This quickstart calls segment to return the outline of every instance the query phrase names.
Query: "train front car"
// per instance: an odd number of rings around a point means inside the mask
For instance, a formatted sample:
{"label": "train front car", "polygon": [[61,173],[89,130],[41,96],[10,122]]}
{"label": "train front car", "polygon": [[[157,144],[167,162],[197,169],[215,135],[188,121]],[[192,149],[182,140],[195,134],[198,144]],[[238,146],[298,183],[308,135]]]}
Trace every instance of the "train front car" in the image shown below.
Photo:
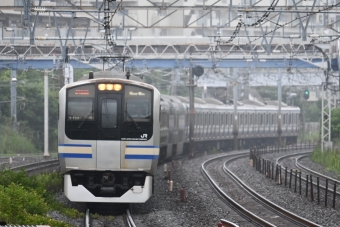
{"label": "train front car", "polygon": [[64,192],[69,200],[77,202],[131,203],[145,203],[153,193],[153,178],[156,170],[159,155],[160,129],[159,115],[160,103],[160,94],[157,89],[150,85],[136,81],[118,78],[96,78],[77,82],[64,86],[59,93],[59,121],[58,125],[59,133],[59,145],[58,149],[61,171],[64,176]]}

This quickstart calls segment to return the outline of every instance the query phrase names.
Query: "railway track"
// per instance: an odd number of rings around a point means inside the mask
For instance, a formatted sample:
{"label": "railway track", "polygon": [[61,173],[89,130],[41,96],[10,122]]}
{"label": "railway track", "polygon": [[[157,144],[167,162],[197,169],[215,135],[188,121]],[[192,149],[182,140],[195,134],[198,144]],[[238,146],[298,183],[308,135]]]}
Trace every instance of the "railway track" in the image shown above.
{"label": "railway track", "polygon": [[[294,214],[277,205],[272,203],[254,191],[248,186],[243,183],[237,176],[228,169],[227,164],[237,159],[245,157],[250,154],[247,152],[243,152],[242,155],[225,155],[210,159],[202,164],[202,171],[209,181],[215,191],[217,191],[221,199],[235,210],[244,219],[239,221],[242,226],[320,226]],[[226,174],[230,177],[223,182],[216,182],[214,179],[217,174],[225,178]],[[217,166],[223,165],[222,171],[220,170],[216,170],[216,162],[219,163]]]}
{"label": "railway track", "polygon": [[[294,157],[294,163],[288,162],[286,161],[285,164],[289,166],[287,169],[292,169],[292,176],[289,176],[290,170],[286,177],[287,179],[292,178],[294,183],[294,188],[299,187],[299,191],[306,190],[305,186],[308,178],[303,176],[309,176],[308,183],[310,188],[312,184],[315,189],[319,188],[319,194],[322,189],[323,193],[327,188],[328,193],[334,194],[334,189],[333,185],[339,185],[340,181],[329,176],[324,175],[316,171],[312,170],[305,166],[299,163],[301,159],[302,159],[312,152],[304,152],[302,153],[285,155],[278,158],[276,164],[280,166],[282,171],[286,171],[286,167],[282,163],[288,159]],[[339,191],[336,191],[336,196],[339,197],[340,195]],[[295,178],[301,178],[301,182],[297,183],[298,180]],[[321,195],[322,199],[325,199],[323,194]],[[311,181],[311,174],[313,177],[313,181]],[[311,193],[310,191],[307,193]],[[331,197],[327,199],[331,199]],[[320,201],[320,196],[319,199]]]}
{"label": "railway track", "polygon": [[[115,219],[119,220],[118,223],[116,223],[117,226],[132,227],[136,227],[136,225],[129,209],[128,209],[121,215],[119,215],[115,216]],[[91,216],[90,209],[86,209],[85,216],[83,222],[82,227],[96,227],[99,225],[95,223]]]}
{"label": "railway track", "polygon": [[47,172],[51,171],[56,170],[59,168],[59,161],[57,160],[50,160],[46,161],[40,162],[14,167],[10,168],[11,170],[16,171],[20,171],[21,169],[25,169],[26,172],[30,174],[35,174]]}
{"label": "railway track", "polygon": [[[23,169],[28,173],[31,174],[35,174],[47,172],[55,171],[59,169],[59,161],[60,160],[56,159],[43,160],[30,157],[24,157],[21,156],[17,157],[1,157],[0,160],[0,166],[4,165],[5,167],[14,171],[19,171]],[[18,165],[18,163],[15,163],[19,158],[21,163],[28,162],[30,162],[26,164],[22,164]],[[32,159],[29,161],[27,160]]]}

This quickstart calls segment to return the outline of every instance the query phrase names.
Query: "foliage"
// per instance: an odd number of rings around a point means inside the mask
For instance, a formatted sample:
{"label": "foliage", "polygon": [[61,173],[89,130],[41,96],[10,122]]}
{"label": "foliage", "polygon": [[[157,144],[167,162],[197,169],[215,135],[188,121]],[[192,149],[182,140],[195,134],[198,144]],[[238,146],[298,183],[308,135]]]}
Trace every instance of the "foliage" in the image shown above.
{"label": "foliage", "polygon": [[[17,70],[17,121],[20,125],[18,127],[18,136],[10,132],[10,127],[1,127],[1,146],[0,153],[30,153],[44,150],[44,144],[44,72],[31,69],[27,70]],[[48,108],[49,114],[48,125],[49,123],[49,148],[50,152],[56,152],[58,145],[57,131],[58,113],[58,92],[62,83],[62,70],[57,70],[53,72],[53,77],[49,75],[49,104]],[[10,88],[11,74],[11,70],[0,70],[0,82],[1,86],[0,93],[1,126],[6,122],[6,126],[11,126],[13,121],[11,118],[11,92]],[[81,69],[74,69],[74,76],[75,80],[79,79],[84,74],[88,74],[89,70]],[[26,145],[25,150],[21,147],[25,140]]]}
{"label": "foliage", "polygon": [[318,141],[320,137],[320,136],[319,132],[315,132],[310,134],[306,133],[304,133],[300,131],[298,136],[298,140],[299,142],[306,141]]}
{"label": "foliage", "polygon": [[54,220],[50,218],[46,217],[48,211],[58,211],[70,217],[75,218],[82,216],[77,210],[66,208],[53,200],[53,192],[61,188],[61,177],[58,173],[29,176],[24,171],[16,172],[9,170],[2,169],[0,172],[0,219],[10,224],[32,225],[45,224],[58,227],[65,227],[69,226],[65,223]]}
{"label": "foliage", "polygon": [[340,154],[339,152],[331,151],[327,151],[321,152],[321,149],[319,145],[313,152],[311,157],[313,161],[318,163],[322,165],[327,167],[330,171],[333,171],[340,175]]}
{"label": "foliage", "polygon": [[1,135],[0,140],[0,153],[3,154],[12,154],[33,153],[37,153],[38,151],[35,146],[31,141],[31,134],[27,134],[26,132],[21,130],[18,132],[13,131],[12,126],[11,120],[3,117],[1,121],[0,132]]}
{"label": "foliage", "polygon": [[216,147],[213,147],[213,149],[211,151],[212,154],[214,154],[218,153],[218,151]]}
{"label": "foliage", "polygon": [[331,113],[331,134],[332,140],[335,139],[340,139],[340,109],[333,109]]}
{"label": "foliage", "polygon": [[257,90],[260,95],[263,99],[276,100],[278,100],[278,92],[277,87],[269,86],[261,86],[257,87]]}
{"label": "foliage", "polygon": [[318,103],[308,103],[308,105],[306,105],[306,122],[320,122],[321,116],[321,108],[316,104]]}

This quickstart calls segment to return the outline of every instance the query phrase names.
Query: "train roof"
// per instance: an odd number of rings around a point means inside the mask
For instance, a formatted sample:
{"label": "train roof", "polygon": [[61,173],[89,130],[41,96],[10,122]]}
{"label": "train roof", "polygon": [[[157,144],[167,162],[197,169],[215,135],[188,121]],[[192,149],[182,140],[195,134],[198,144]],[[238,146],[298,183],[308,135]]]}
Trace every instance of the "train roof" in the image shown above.
{"label": "train roof", "polygon": [[[272,100],[267,100],[263,102],[256,100],[243,100],[237,102],[237,108],[241,111],[246,111],[251,109],[259,111],[278,110],[278,101]],[[202,99],[195,97],[195,108],[196,108],[208,111],[212,108],[216,109],[220,109],[222,111],[226,109],[233,109],[233,103],[226,104],[216,99],[210,98]],[[180,103],[185,105],[189,107],[189,97],[177,96],[161,95],[161,100],[168,102],[176,103]],[[298,111],[300,107],[293,106],[289,106],[285,103],[281,103],[282,111]]]}
{"label": "train roof", "polygon": [[[138,81],[138,82],[142,82],[144,81],[140,78],[131,74],[128,72],[122,72],[115,70],[111,70],[113,71],[103,71],[93,72],[93,79],[108,78],[128,79],[127,78],[127,73],[129,73],[129,80]],[[85,75],[78,80],[78,81],[87,80],[89,79],[89,75]]]}

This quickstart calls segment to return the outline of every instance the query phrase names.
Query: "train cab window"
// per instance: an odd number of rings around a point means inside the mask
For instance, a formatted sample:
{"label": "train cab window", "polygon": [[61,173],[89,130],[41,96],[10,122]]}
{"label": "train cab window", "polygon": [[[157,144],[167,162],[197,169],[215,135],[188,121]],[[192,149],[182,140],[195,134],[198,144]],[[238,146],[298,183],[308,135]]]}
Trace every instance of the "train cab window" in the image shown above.
{"label": "train cab window", "polygon": [[147,122],[151,121],[152,113],[152,92],[149,90],[139,87],[127,85],[125,87],[125,92],[124,117],[125,121],[132,121]]}
{"label": "train cab window", "polygon": [[117,100],[115,99],[103,99],[101,109],[102,107],[101,126],[103,128],[113,128],[117,127]]}
{"label": "train cab window", "polygon": [[76,87],[69,89],[67,93],[67,109],[66,120],[69,121],[94,121],[94,113],[93,109],[95,92],[95,85],[91,84],[93,85],[88,85]]}

